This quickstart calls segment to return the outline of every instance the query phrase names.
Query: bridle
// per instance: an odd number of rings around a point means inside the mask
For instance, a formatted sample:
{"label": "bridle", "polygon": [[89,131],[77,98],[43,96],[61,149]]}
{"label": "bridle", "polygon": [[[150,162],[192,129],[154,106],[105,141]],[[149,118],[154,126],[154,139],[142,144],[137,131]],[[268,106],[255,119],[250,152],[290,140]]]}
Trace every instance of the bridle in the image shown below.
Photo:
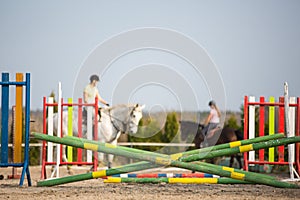
{"label": "bridle", "polygon": [[[128,130],[128,124],[130,124],[130,119],[135,109],[135,108],[134,106],[127,116],[128,120],[126,122],[128,123],[126,123],[122,120],[118,119],[120,118],[115,117],[111,114],[111,110],[110,108],[108,114],[110,118],[110,120],[113,126],[117,131],[117,132],[126,133]],[[115,122],[116,121],[121,122],[124,129],[123,131]]]}

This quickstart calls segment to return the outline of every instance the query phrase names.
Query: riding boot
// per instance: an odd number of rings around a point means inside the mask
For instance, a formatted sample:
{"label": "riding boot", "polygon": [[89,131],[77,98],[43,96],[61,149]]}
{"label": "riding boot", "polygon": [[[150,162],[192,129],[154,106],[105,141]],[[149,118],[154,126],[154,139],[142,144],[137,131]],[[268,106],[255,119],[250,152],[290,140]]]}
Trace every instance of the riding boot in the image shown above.
{"label": "riding boot", "polygon": [[87,123],[87,112],[86,108],[84,108],[82,114],[82,124],[86,125]]}

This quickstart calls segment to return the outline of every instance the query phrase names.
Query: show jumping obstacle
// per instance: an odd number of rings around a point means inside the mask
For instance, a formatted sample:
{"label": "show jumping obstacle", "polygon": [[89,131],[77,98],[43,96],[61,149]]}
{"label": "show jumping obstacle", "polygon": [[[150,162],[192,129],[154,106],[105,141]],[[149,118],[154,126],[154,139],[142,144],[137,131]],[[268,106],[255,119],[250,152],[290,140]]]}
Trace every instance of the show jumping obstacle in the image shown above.
{"label": "show jumping obstacle", "polygon": [[[97,140],[98,134],[98,124],[97,117],[91,117],[98,115],[98,101],[96,97],[95,103],[83,103],[82,98],[78,98],[78,103],[73,102],[73,98],[68,98],[68,102],[64,102],[61,92],[61,85],[59,82],[58,94],[59,92],[59,102],[55,103],[53,97],[48,97],[48,102],[46,97],[43,98],[43,130],[44,134],[53,135],[54,132],[53,127],[53,123],[59,123],[57,133],[59,137],[63,137],[63,111],[66,107],[68,111],[68,129],[67,131],[69,136],[73,136],[73,126],[78,126],[78,137],[82,138],[84,134],[85,134],[88,139],[93,140],[91,139]],[[42,162],[41,179],[47,179],[46,166],[51,165],[56,166],[56,177],[59,177],[59,166],[64,165],[92,165],[95,171],[97,169],[98,163],[98,157],[97,152],[92,153],[91,151],[86,151],[86,159],[83,159],[83,154],[82,149],[77,149],[77,159],[73,161],[73,154],[74,150],[73,147],[67,146],[67,161],[63,161],[62,156],[62,145],[57,145],[56,152],[56,161],[54,160],[55,150],[52,142],[47,143],[43,140],[42,157]],[[83,133],[83,107],[87,107],[87,119],[86,132],[87,133]],[[56,106],[58,109],[58,122],[53,122],[54,114],[54,109]],[[78,120],[77,124],[73,125],[73,114],[77,109]],[[53,177],[54,173],[50,176]]]}
{"label": "show jumping obstacle", "polygon": [[[37,133],[33,133],[33,136],[38,139],[71,146],[111,154],[142,160],[146,160],[143,162],[137,163],[109,170],[103,170],[86,174],[60,178],[38,182],[38,186],[50,186],[64,183],[90,179],[91,178],[98,178],[115,174],[118,174],[126,172],[133,172],[129,170],[149,169],[158,166],[169,166],[181,168],[200,172],[213,174],[221,176],[258,184],[263,184],[276,187],[291,188],[299,188],[299,186],[297,185],[279,181],[272,177],[251,172],[237,170],[232,168],[219,166],[211,164],[200,162],[196,164],[192,163],[185,163],[189,161],[196,160],[197,155],[192,155],[184,157],[185,152],[169,156],[167,155],[156,153],[130,148],[117,146],[106,143],[98,143],[94,141],[90,141],[79,138],[69,137],[61,138]],[[240,152],[245,152],[259,148],[265,148],[277,146],[294,143],[300,141],[300,137],[292,137],[288,138],[284,138],[257,143],[235,147],[232,149],[238,148]]]}
{"label": "show jumping obstacle", "polygon": [[[29,167],[29,142],[30,120],[30,74],[26,72],[26,78],[24,82],[23,77],[23,73],[16,73],[16,81],[9,81],[9,73],[2,73],[2,79],[0,83],[2,91],[1,92],[1,147],[0,149],[1,153],[0,163],[0,167],[22,167],[22,173],[20,179],[19,185],[22,186],[24,181],[25,175],[27,176],[28,186],[31,186],[31,181]],[[8,123],[9,115],[9,86],[16,86],[15,101],[15,129],[13,137],[13,157],[9,158],[8,144],[9,140],[9,121]],[[23,113],[23,103],[25,104],[25,114],[24,112],[25,120],[25,132],[24,141],[25,147],[22,153],[23,123],[23,119],[22,121]],[[23,92],[23,88],[25,88],[25,102],[23,102]]]}
{"label": "show jumping obstacle", "polygon": [[[258,102],[254,99],[256,98],[252,96],[245,96],[244,101],[244,139],[248,139],[257,138],[267,135],[267,134],[272,135],[276,132],[284,134],[288,132],[291,134],[286,136],[288,137],[299,136],[300,128],[300,98],[291,97],[289,98],[280,97],[279,102],[275,102],[275,97],[270,97],[268,101],[264,97],[260,97]],[[284,146],[272,147],[268,148],[268,155],[266,155],[265,149],[259,149],[257,154],[255,151],[245,152],[244,155],[244,168],[247,172],[250,166],[255,164],[264,165],[262,164],[279,165],[287,165],[290,163],[295,166],[296,166],[298,174],[300,173],[300,153],[299,142],[295,145],[293,144],[289,145],[289,151],[290,155],[289,162],[285,157]],[[255,127],[256,122],[255,117],[258,113],[258,127],[256,131]],[[289,109],[284,108],[286,103]],[[289,118],[288,123],[285,123],[287,118]],[[285,130],[289,125],[289,131]],[[269,131],[265,131],[266,128]],[[258,157],[254,156],[258,155]]]}

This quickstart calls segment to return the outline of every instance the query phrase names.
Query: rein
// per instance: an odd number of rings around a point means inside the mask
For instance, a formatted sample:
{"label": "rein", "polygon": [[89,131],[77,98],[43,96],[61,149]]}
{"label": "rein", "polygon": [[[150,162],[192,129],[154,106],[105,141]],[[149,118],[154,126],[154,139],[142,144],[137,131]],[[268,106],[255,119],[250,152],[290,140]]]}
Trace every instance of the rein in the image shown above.
{"label": "rein", "polygon": [[[118,118],[113,116],[111,113],[111,109],[109,109],[109,114],[108,112],[110,119],[110,120],[113,126],[117,131],[122,131],[120,132],[125,133],[127,131],[128,127],[127,127],[128,125]],[[122,123],[122,124],[125,129],[126,130],[123,130],[119,127],[117,125],[114,121],[115,120]],[[127,123],[128,121],[129,123],[130,117],[132,114],[135,108],[133,108],[130,112],[127,117],[128,117]]]}

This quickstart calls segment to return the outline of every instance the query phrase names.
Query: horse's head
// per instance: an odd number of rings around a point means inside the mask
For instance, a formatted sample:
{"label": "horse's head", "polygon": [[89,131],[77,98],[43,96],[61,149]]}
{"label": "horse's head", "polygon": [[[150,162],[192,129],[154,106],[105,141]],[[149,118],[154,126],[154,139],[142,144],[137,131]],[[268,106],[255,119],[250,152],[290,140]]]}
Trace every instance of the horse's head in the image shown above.
{"label": "horse's head", "polygon": [[183,140],[185,140],[190,137],[192,137],[193,141],[194,145],[195,143],[196,148],[199,148],[201,143],[204,141],[204,135],[202,134],[202,130],[204,127],[204,125],[190,121],[180,121],[181,129],[181,136]]}
{"label": "horse's head", "polygon": [[197,128],[202,130],[205,126],[206,125],[200,124],[197,126],[199,127]]}
{"label": "horse's head", "polygon": [[138,129],[139,121],[141,120],[142,116],[142,110],[144,109],[145,105],[142,105],[136,104],[134,105],[129,117],[129,126],[127,131],[129,131],[127,132],[133,134],[137,133]]}

